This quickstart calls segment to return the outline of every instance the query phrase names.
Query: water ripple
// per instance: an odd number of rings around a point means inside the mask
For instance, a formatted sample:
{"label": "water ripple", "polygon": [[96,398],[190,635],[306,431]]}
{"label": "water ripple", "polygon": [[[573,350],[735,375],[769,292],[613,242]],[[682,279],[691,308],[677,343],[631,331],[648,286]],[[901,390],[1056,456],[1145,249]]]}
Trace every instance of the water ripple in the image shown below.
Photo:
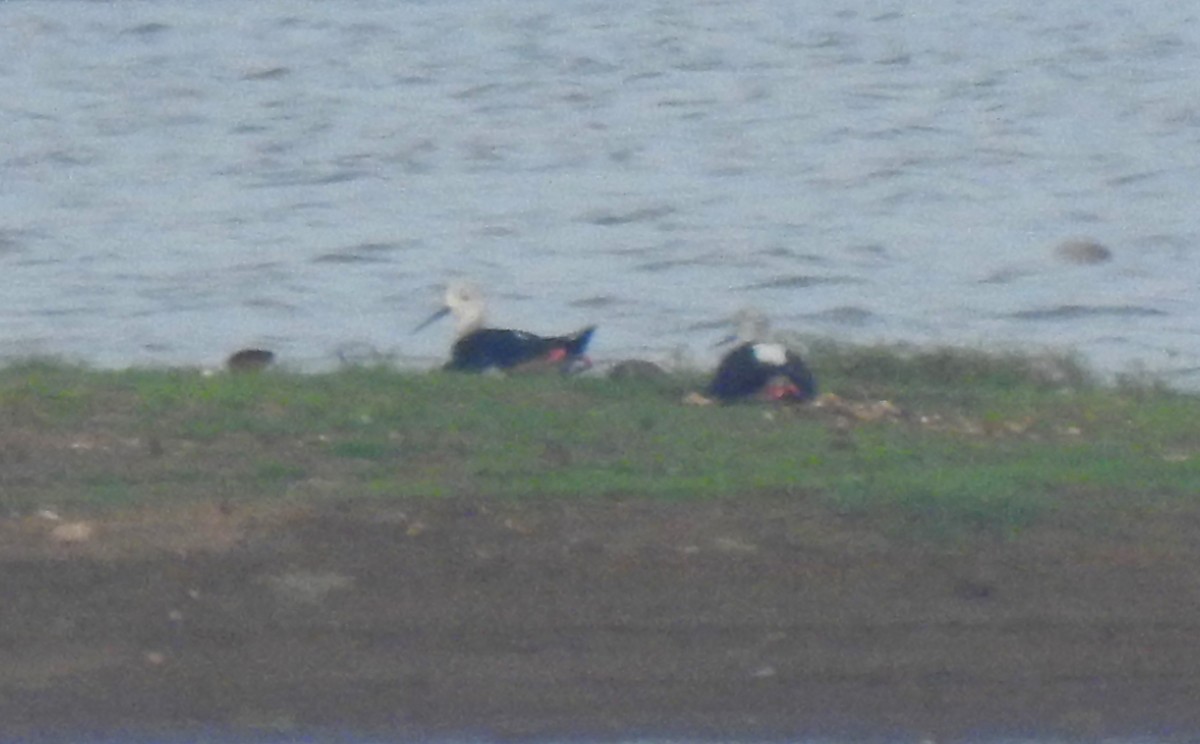
{"label": "water ripple", "polygon": [[597,295],[569,302],[568,305],[572,307],[585,308],[604,308],[613,306],[622,302],[617,298],[611,295]]}
{"label": "water ripple", "polygon": [[1002,316],[1018,320],[1039,321],[1066,321],[1102,317],[1128,318],[1164,316],[1168,313],[1158,309],[1132,305],[1098,306],[1067,304],[1053,307],[1018,311]]}
{"label": "water ripple", "polygon": [[622,212],[610,210],[597,210],[586,213],[577,218],[577,220],[600,226],[613,226],[652,221],[674,214],[678,209],[668,205],[657,205],[638,208]]}
{"label": "water ripple", "polygon": [[414,246],[391,242],[384,243],[363,243],[319,255],[312,259],[313,263],[355,264],[368,263],[387,263],[391,261],[390,254]]}
{"label": "water ripple", "polygon": [[805,316],[811,320],[845,326],[862,327],[878,320],[878,316],[869,310],[856,306],[839,306]]}
{"label": "water ripple", "polygon": [[758,282],[738,287],[741,291],[768,289],[794,289],[828,285],[861,284],[866,282],[862,278],[850,276],[831,276],[791,275]]}

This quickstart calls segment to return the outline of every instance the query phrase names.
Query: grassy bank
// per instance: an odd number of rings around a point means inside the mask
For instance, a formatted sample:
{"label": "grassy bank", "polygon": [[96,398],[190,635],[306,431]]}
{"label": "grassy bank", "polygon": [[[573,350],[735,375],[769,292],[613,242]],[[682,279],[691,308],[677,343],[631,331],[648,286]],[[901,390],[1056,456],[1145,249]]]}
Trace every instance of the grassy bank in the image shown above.
{"label": "grassy bank", "polygon": [[369,497],[478,495],[500,498],[812,498],[841,513],[884,515],[899,525],[940,533],[970,530],[1009,533],[1064,509],[1132,518],[1145,509],[1189,508],[1200,487],[1200,399],[1148,385],[1101,386],[1071,360],[989,355],[959,350],[914,351],[817,345],[811,356],[824,390],[841,398],[818,407],[681,406],[682,394],[703,384],[699,375],[621,382],[595,377],[476,377],[356,367],[326,374],[205,375],[193,370],[101,371],[48,362],[25,362],[0,371],[0,510],[12,516],[42,509],[90,511],[195,499],[235,502],[275,498],[311,500]]}

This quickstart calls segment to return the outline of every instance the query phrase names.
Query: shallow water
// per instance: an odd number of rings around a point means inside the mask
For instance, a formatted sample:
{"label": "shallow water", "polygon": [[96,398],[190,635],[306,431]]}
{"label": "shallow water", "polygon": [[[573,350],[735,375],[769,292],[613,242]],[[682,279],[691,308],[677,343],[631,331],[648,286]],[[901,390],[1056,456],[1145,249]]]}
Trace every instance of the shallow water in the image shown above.
{"label": "shallow water", "polygon": [[[599,322],[595,357],[666,359],[682,351],[709,364],[714,323],[746,303],[766,308],[780,328],[845,339],[1075,349],[1105,372],[1147,368],[1182,386],[1200,382],[1200,302],[1196,301],[1199,163],[1191,156],[1200,138],[1200,44],[1197,15],[1186,6],[1102,0],[1084,5],[884,0],[856,8],[791,0],[571,0],[277,3],[155,1],[116,3],[17,0],[0,11],[0,134],[0,260],[8,287],[0,315],[0,359],[50,353],[101,365],[217,363],[236,347],[265,344],[302,369],[330,366],[347,344],[425,366],[445,356],[450,324],[411,334],[449,277],[474,276],[491,290],[493,322],[547,333]],[[1112,250],[1112,261],[1083,266],[1058,258],[1055,247],[1071,238],[1095,239]]]}

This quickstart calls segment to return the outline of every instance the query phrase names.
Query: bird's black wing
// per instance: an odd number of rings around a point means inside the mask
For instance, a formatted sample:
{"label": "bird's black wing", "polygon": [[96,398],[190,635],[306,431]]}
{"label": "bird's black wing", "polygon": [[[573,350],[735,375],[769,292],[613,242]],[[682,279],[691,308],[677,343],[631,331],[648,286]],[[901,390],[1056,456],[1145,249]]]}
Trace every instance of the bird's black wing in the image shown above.
{"label": "bird's black wing", "polygon": [[756,394],[776,372],[771,368],[765,367],[755,356],[752,343],[746,343],[734,348],[721,360],[707,389],[707,395],[722,401],[732,401]]}

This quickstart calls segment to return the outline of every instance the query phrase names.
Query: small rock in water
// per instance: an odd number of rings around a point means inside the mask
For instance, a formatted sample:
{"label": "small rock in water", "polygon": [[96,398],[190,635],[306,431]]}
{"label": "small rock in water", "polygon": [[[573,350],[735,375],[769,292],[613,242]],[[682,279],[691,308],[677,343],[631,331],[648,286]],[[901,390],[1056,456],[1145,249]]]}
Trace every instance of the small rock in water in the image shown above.
{"label": "small rock in water", "polygon": [[1090,239],[1071,239],[1062,242],[1056,247],[1055,252],[1058,257],[1067,262],[1082,265],[1092,265],[1102,263],[1111,260],[1112,254],[1110,249],[1098,242]]}
{"label": "small rock in water", "polygon": [[274,361],[275,357],[274,353],[268,350],[258,349],[244,349],[236,352],[227,359],[226,366],[230,372],[241,373],[262,371]]}

